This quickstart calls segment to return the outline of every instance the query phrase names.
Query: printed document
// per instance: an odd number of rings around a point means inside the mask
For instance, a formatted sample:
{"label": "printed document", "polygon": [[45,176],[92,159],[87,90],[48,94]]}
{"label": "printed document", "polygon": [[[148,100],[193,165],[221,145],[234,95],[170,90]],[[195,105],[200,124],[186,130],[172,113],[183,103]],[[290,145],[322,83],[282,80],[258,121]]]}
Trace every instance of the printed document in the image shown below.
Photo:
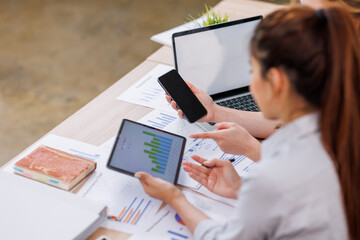
{"label": "printed document", "polygon": [[148,107],[155,109],[159,109],[167,111],[171,111],[171,105],[166,101],[165,96],[165,92],[162,88],[158,82],[158,77],[164,74],[173,69],[173,67],[163,64],[159,64],[124,92],[119,96],[115,99],[135,104]]}

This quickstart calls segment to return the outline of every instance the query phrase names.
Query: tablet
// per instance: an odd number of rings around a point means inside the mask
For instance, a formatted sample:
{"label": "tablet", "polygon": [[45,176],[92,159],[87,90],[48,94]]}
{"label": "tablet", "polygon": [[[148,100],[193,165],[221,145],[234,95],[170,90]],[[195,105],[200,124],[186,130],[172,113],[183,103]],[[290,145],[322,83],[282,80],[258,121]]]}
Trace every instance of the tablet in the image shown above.
{"label": "tablet", "polygon": [[109,159],[107,165],[108,168],[133,176],[136,172],[141,171],[146,172],[154,176],[170,182],[176,185],[178,178],[179,172],[181,165],[184,149],[187,139],[181,136],[158,129],[126,119],[124,119],[121,125],[117,136]]}

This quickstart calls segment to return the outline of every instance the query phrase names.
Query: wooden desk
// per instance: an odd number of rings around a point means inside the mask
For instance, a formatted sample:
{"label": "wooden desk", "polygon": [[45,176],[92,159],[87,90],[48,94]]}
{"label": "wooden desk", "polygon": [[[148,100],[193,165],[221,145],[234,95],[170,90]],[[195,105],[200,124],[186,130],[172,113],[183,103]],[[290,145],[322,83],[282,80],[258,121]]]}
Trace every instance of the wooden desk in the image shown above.
{"label": "wooden desk", "polygon": [[[130,72],[119,80],[114,84],[75,113],[53,129],[49,133],[77,140],[94,145],[100,145],[112,137],[116,135],[119,126],[123,118],[128,118],[133,120],[137,120],[153,110],[152,109],[116,100],[119,95],[153,68],[159,63],[174,65],[173,60],[173,53],[171,48],[163,46]],[[258,15],[265,15],[283,6],[252,0],[222,0],[214,9],[222,14],[227,13],[232,20]],[[107,235],[112,239],[127,239],[130,235],[126,233],[120,233],[109,229],[99,228],[89,239],[95,239],[102,235]],[[7,165],[6,163],[3,168]]]}

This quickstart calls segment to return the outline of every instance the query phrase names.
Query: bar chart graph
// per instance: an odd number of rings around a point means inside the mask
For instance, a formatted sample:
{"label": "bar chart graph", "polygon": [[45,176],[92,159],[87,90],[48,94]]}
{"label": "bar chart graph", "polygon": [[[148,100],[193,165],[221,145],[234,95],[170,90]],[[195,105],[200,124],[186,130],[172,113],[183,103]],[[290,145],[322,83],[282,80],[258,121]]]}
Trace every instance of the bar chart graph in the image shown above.
{"label": "bar chart graph", "polygon": [[154,118],[156,119],[147,119],[145,123],[151,126],[159,129],[163,129],[169,125],[170,124],[174,122],[177,118],[177,117],[172,116],[169,114],[163,113],[159,113],[159,115]]}
{"label": "bar chart graph", "polygon": [[127,223],[128,224],[135,225],[139,222],[151,203],[151,200],[147,201],[143,198],[141,198],[135,197],[132,201],[130,205],[126,206],[124,206],[122,210],[118,216],[110,216],[110,218],[119,222]]}
{"label": "bar chart graph", "polygon": [[146,74],[134,84],[119,96],[115,99],[128,102],[135,104],[149,107],[155,109],[161,109],[165,111],[171,111],[171,105],[166,101],[165,97],[165,93],[157,81],[160,76],[174,68],[167,65],[159,64]]}
{"label": "bar chart graph", "polygon": [[151,137],[150,141],[144,143],[144,147],[145,147],[144,151],[148,156],[148,157],[152,164],[151,171],[163,174],[165,173],[167,165],[172,144],[172,139],[171,139],[151,133],[147,131],[143,131],[142,133]]}
{"label": "bar chart graph", "polygon": [[248,158],[242,155],[238,155],[240,156],[236,156],[230,157],[235,160],[233,163],[233,165],[241,177],[243,177],[247,175],[253,166],[255,166],[255,162],[254,162]]}
{"label": "bar chart graph", "polygon": [[162,89],[160,88],[155,88],[151,89],[145,89],[142,91],[140,97],[139,95],[139,100],[146,102],[150,102],[162,95],[164,94]]}
{"label": "bar chart graph", "polygon": [[243,155],[235,155],[223,153],[220,158],[221,159],[226,160],[233,159],[232,165],[241,177],[245,177],[249,172],[256,164],[255,162]]}
{"label": "bar chart graph", "polygon": [[183,239],[187,239],[190,237],[186,235],[181,233],[170,230],[169,230],[166,232],[172,236],[172,238],[170,239],[175,240],[176,240],[180,238]]}
{"label": "bar chart graph", "polygon": [[235,160],[232,164],[234,167],[241,163],[246,157],[243,155],[234,156],[236,155],[232,156],[234,157],[230,157]]}

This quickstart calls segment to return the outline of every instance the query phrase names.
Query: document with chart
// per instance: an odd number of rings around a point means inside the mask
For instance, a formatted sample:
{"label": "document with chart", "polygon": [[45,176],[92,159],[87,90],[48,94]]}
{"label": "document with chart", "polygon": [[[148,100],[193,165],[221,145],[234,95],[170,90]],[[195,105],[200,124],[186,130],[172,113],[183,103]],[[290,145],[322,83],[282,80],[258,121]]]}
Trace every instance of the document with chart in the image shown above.
{"label": "document with chart", "polygon": [[108,220],[106,224],[106,227],[117,230],[131,233],[137,231],[150,222],[156,214],[162,202],[147,195],[144,191],[138,179],[106,168],[106,162],[102,162],[98,164],[98,168],[78,193],[78,195],[91,200],[105,204],[108,208]]}
{"label": "document with chart", "polygon": [[171,110],[170,104],[166,101],[165,97],[165,93],[157,81],[160,76],[173,69],[174,67],[162,64],[159,64],[155,67],[119,96],[115,99],[135,104],[148,107],[155,109],[167,110],[167,111]]}
{"label": "document with chart", "polygon": [[[180,216],[171,206],[167,205],[157,214],[153,222],[149,222],[149,225],[145,229],[145,233],[135,233],[131,239],[152,239],[151,236],[154,239],[193,239],[192,235],[190,231],[183,221]],[[184,195],[190,203],[207,215],[213,219],[221,221],[224,221],[229,218],[234,210],[234,207],[222,203],[194,193],[190,191],[183,190]]]}
{"label": "document with chart", "polygon": [[[254,162],[244,156],[240,156],[224,153],[212,139],[197,139],[189,138],[190,134],[194,133],[205,132],[202,128],[195,124],[191,124],[184,120],[180,119],[176,111],[167,111],[155,110],[146,115],[138,121],[145,124],[183,136],[187,139],[187,141],[183,157],[183,161],[189,161],[195,163],[197,163],[190,157],[195,154],[207,159],[219,158],[220,159],[234,159],[233,165],[238,172],[240,176],[245,176],[254,163]],[[178,183],[184,186],[194,189],[199,189],[201,185],[196,181],[189,177],[188,173],[181,168],[179,176]]]}

